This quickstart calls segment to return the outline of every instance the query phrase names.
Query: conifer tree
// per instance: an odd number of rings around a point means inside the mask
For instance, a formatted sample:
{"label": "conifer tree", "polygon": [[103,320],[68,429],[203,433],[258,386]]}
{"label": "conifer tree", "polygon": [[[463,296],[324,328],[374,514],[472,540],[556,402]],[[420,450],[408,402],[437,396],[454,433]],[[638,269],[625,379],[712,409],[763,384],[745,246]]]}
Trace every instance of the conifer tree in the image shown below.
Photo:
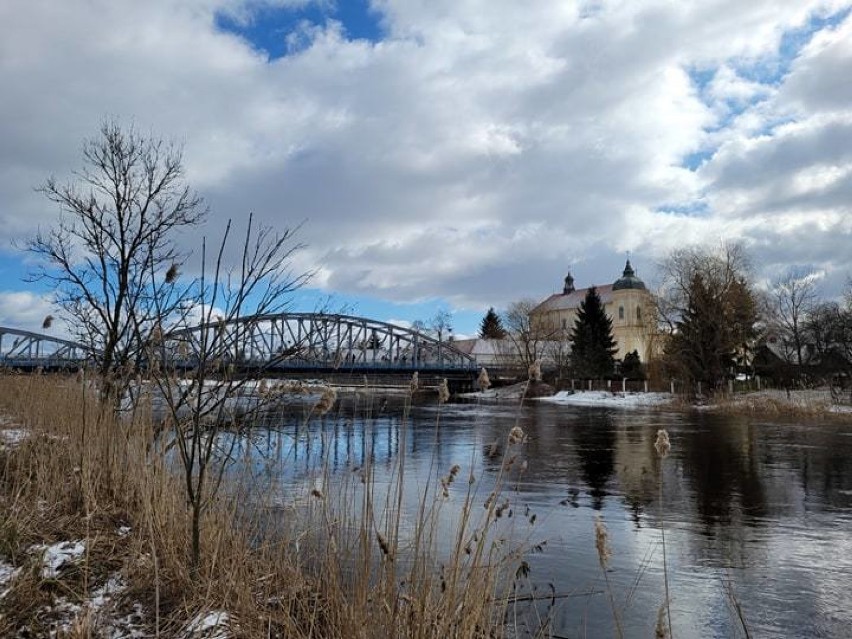
{"label": "conifer tree", "polygon": [[602,378],[612,374],[614,366],[614,355],[617,350],[615,341],[612,335],[612,321],[606,314],[601,300],[595,287],[591,287],[580,305],[571,335],[572,345],[572,364],[577,375],[586,378]]}
{"label": "conifer tree", "polygon": [[634,350],[624,356],[621,367],[621,376],[628,379],[637,379],[641,380],[645,378],[644,370],[638,350]]}
{"label": "conifer tree", "polygon": [[499,316],[491,306],[482,320],[480,330],[480,337],[488,339],[501,339],[505,337],[507,333],[502,324],[502,321]]}

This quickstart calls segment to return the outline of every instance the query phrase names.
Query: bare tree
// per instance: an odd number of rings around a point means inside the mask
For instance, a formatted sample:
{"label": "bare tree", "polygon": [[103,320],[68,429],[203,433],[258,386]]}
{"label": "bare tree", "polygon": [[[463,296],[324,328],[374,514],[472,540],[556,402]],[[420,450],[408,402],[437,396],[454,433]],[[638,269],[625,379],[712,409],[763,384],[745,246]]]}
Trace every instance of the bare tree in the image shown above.
{"label": "bare tree", "polygon": [[538,327],[533,324],[529,313],[537,306],[537,301],[527,298],[511,303],[504,314],[503,322],[507,330],[509,342],[513,345],[513,356],[518,358],[523,366],[528,367],[541,358],[547,338]]}
{"label": "bare tree", "polygon": [[452,314],[445,309],[439,309],[436,313],[427,323],[430,332],[437,337],[438,341],[448,340],[452,341]]}
{"label": "bare tree", "polygon": [[810,269],[791,268],[771,285],[769,296],[770,307],[768,320],[781,345],[789,363],[794,363],[801,369],[803,362],[803,349],[805,337],[805,325],[817,302],[816,281],[816,273]]}
{"label": "bare tree", "polygon": [[[83,143],[83,167],[68,184],[61,184],[51,177],[39,190],[61,208],[61,216],[55,228],[37,234],[25,247],[41,259],[30,279],[48,281],[54,291],[54,299],[78,339],[92,349],[108,395],[113,386],[107,381],[117,372],[136,366],[141,352],[143,334],[151,331],[162,320],[180,312],[189,290],[178,286],[176,275],[184,256],[175,248],[174,233],[203,221],[207,210],[202,201],[185,183],[181,148],[156,138],[141,136],[134,128],[124,129],[115,122],[103,122],[98,136]],[[166,286],[157,285],[158,277]]]}
{"label": "bare tree", "polygon": [[[814,345],[815,363],[814,368],[828,385],[835,399],[839,400],[844,386],[852,376],[852,300],[847,300],[845,304],[834,302],[824,302],[815,306],[805,323],[804,330],[810,343]],[[852,400],[852,391],[849,398]]]}
{"label": "bare tree", "polygon": [[[232,234],[230,221],[215,255],[209,257],[205,241],[202,249],[200,273],[195,298],[201,313],[199,326],[176,325],[159,337],[152,336],[147,347],[153,382],[164,402],[171,433],[181,461],[188,505],[191,511],[191,564],[196,571],[201,561],[200,536],[203,516],[216,496],[236,438],[221,439],[221,431],[253,419],[275,399],[274,395],[261,392],[255,381],[271,368],[301,349],[302,344],[293,344],[267,361],[253,363],[252,367],[242,367],[239,356],[241,328],[248,319],[283,312],[290,300],[290,293],[304,284],[311,274],[293,274],[287,268],[293,253],[301,247],[293,242],[293,230],[276,233],[269,227],[255,228],[253,217],[249,216],[239,264],[228,269],[223,259]],[[185,369],[187,360],[193,365],[179,377],[178,368]]]}

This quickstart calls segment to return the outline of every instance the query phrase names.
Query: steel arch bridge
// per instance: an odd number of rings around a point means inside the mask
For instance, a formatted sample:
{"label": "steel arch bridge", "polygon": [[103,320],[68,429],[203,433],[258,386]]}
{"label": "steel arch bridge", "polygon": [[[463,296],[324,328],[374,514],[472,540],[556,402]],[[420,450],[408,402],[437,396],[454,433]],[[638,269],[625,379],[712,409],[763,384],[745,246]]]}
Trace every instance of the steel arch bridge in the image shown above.
{"label": "steel arch bridge", "polygon": [[[173,365],[191,367],[197,363],[199,353],[206,351],[224,363],[246,369],[255,368],[274,371],[301,370],[367,372],[374,371],[404,371],[445,372],[478,370],[475,358],[454,348],[452,342],[441,341],[408,328],[366,318],[347,315],[315,313],[284,313],[271,315],[255,315],[167,332],[164,338],[167,355]],[[201,344],[206,339],[206,350]]]}
{"label": "steel arch bridge", "polygon": [[28,370],[40,368],[49,370],[74,369],[87,365],[93,358],[93,354],[87,347],[75,342],[37,333],[0,326],[0,366]]}
{"label": "steel arch bridge", "polygon": [[[197,366],[202,352],[224,364],[232,365],[246,371],[253,370],[275,372],[297,371],[378,373],[383,372],[465,373],[477,370],[476,359],[455,348],[451,342],[438,340],[413,330],[384,322],[349,315],[314,313],[284,313],[271,315],[256,315],[164,332],[162,349],[154,349],[162,363],[179,368],[189,369]],[[97,354],[79,343],[17,329],[0,327],[0,366],[30,370],[40,368],[53,370],[78,368],[91,362]]]}

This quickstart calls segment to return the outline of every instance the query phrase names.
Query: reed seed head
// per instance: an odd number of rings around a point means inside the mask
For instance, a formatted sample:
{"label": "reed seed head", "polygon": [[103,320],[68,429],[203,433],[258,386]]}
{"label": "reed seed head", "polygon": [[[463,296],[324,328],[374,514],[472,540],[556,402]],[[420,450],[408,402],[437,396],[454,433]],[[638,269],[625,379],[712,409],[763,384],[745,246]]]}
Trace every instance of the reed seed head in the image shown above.
{"label": "reed seed head", "polygon": [[438,400],[440,404],[446,403],[450,397],[450,393],[448,387],[447,379],[443,378],[438,386]]}
{"label": "reed seed head", "polygon": [[611,549],[609,545],[608,532],[603,521],[601,516],[597,515],[595,519],[595,542],[599,560],[602,566],[606,566],[611,556]]}
{"label": "reed seed head", "polygon": [[657,620],[655,628],[655,639],[665,639],[670,636],[668,630],[666,620],[666,607],[664,602],[658,609]]}
{"label": "reed seed head", "polygon": [[384,556],[391,560],[393,559],[391,553],[389,545],[387,541],[380,532],[377,531],[376,534],[377,541],[382,552]]}
{"label": "reed seed head", "polygon": [[410,390],[412,393],[418,391],[420,386],[419,381],[419,374],[416,370],[411,377],[410,384]]}
{"label": "reed seed head", "polygon": [[518,426],[514,426],[509,433],[508,440],[510,444],[515,444],[522,443],[525,439],[525,433],[523,429]]}
{"label": "reed seed head", "polygon": [[318,414],[323,415],[329,412],[334,405],[337,398],[335,389],[329,386],[325,388],[320,398],[315,407]]}
{"label": "reed seed head", "polygon": [[44,330],[50,329],[54,320],[54,316],[50,315],[47,315],[44,319],[43,321],[42,328]]}
{"label": "reed seed head", "polygon": [[495,509],[495,514],[497,518],[501,518],[503,514],[509,507],[509,500],[507,499]]}
{"label": "reed seed head", "polygon": [[480,391],[486,391],[490,388],[491,384],[486,368],[481,367],[477,381]]}
{"label": "reed seed head", "polygon": [[668,456],[671,449],[671,445],[667,431],[663,429],[658,429],[655,447],[660,458],[664,458]]}
{"label": "reed seed head", "polygon": [[541,362],[539,360],[535,360],[528,368],[528,376],[530,381],[540,382],[542,378],[541,366]]}
{"label": "reed seed head", "polygon": [[179,274],[178,264],[172,263],[166,273],[165,277],[165,281],[167,284],[171,284],[175,282]]}

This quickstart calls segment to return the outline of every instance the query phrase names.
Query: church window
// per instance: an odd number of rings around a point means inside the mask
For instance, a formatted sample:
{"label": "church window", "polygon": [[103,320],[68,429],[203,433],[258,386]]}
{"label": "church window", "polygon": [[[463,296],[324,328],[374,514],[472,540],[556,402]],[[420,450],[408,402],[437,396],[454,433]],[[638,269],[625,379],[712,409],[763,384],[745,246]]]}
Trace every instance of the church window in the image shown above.
{"label": "church window", "polygon": [[641,320],[641,307],[637,307],[636,312],[636,316],[637,320]]}
{"label": "church window", "polygon": [[619,308],[619,319],[622,320],[624,319],[624,308],[625,307],[621,306]]}
{"label": "church window", "polygon": [[562,321],[562,329],[565,330],[567,329],[567,319],[563,318]]}

